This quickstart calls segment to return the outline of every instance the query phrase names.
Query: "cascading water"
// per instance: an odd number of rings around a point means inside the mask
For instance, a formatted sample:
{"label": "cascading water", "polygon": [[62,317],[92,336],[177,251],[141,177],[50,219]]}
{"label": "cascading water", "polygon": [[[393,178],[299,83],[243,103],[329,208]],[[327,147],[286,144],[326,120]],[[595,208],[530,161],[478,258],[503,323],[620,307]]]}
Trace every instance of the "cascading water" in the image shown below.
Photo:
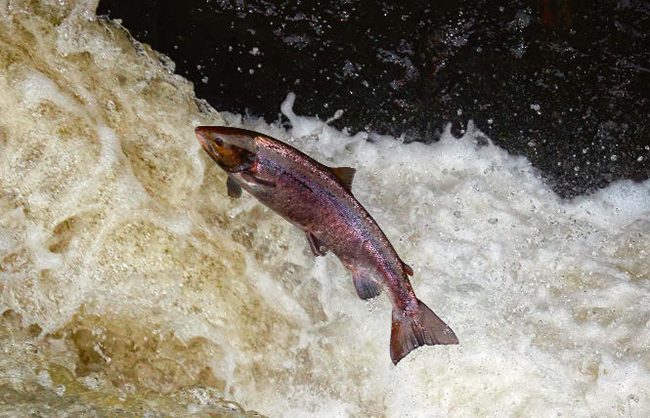
{"label": "cascading water", "polygon": [[[119,25],[96,19],[94,1],[52,2],[0,1],[0,411],[16,415],[121,416],[254,416],[252,409],[269,416],[481,417],[524,416],[647,416],[650,412],[650,183],[617,182],[594,194],[565,201],[547,187],[526,159],[507,154],[470,125],[461,139],[446,132],[434,144],[404,143],[394,138],[337,131],[320,120],[294,115],[291,95],[282,106],[291,130],[225,112],[219,114],[193,96],[192,84],[173,73],[173,62],[131,39]],[[195,125],[225,123],[261,131],[292,144],[327,165],[356,167],[354,194],[378,222],[402,258],[416,270],[412,282],[417,294],[457,332],[460,346],[421,348],[394,367],[389,358],[390,305],[384,296],[370,303],[358,300],[349,275],[334,256],[314,259],[299,231],[247,195],[232,201],[226,194],[225,177],[199,147],[192,130]]]}

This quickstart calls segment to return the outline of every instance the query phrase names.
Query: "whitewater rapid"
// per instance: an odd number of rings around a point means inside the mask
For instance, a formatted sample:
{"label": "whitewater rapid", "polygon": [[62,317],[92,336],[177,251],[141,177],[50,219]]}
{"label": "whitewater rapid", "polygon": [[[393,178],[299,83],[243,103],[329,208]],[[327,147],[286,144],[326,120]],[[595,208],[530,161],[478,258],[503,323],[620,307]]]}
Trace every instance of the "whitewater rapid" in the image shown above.
{"label": "whitewater rapid", "polygon": [[[194,96],[192,84],[176,74],[170,60],[134,40],[117,24],[96,19],[94,2],[0,2],[0,364],[0,410],[16,414],[65,412],[125,416],[132,413],[154,416],[254,416],[253,410],[268,416],[478,417],[555,416],[644,417],[650,410],[650,183],[617,182],[591,195],[566,201],[554,194],[527,159],[506,153],[470,124],[461,138],[454,138],[448,129],[430,145],[384,136],[335,130],[322,120],[293,114],[293,94],[281,105],[290,127],[214,110]],[[401,256],[416,272],[411,281],[419,298],[446,320],[460,338],[460,345],[421,348],[394,367],[389,358],[390,304],[383,296],[372,302],[359,301],[349,275],[333,255],[314,259],[303,234],[246,194],[236,201],[226,195],[225,176],[200,148],[193,134],[194,126],[223,123],[263,132],[286,142],[327,165],[356,167],[353,193],[378,222]]]}

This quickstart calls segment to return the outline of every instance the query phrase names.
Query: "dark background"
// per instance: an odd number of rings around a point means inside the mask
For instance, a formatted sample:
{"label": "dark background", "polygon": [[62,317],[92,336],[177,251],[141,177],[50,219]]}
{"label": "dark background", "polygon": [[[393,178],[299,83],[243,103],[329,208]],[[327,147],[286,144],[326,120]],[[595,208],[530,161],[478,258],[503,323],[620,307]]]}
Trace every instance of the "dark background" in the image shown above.
{"label": "dark background", "polygon": [[173,58],[177,72],[194,82],[197,95],[219,110],[262,116],[268,121],[281,120],[278,107],[291,90],[297,94],[295,113],[330,118],[338,108],[345,111],[335,127],[405,136],[407,140],[434,140],[449,122],[458,134],[470,119],[497,144],[512,153],[526,155],[561,196],[570,197],[594,190],[620,178],[642,180],[650,177],[650,6],[646,0],[584,1],[580,0],[399,2],[355,0],[274,2],[259,0],[100,0],[98,13],[121,19],[136,39]]}

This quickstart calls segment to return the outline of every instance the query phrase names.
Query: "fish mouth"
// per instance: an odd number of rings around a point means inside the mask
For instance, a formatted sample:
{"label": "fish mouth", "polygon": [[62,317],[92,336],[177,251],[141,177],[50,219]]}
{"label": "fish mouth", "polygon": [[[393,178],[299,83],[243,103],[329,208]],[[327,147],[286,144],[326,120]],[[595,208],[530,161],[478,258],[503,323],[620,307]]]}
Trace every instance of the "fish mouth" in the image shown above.
{"label": "fish mouth", "polygon": [[202,147],[208,154],[221,168],[230,173],[235,173],[245,171],[254,165],[257,159],[255,150],[254,141],[255,136],[253,132],[242,129],[220,126],[200,126],[195,129],[195,134]]}

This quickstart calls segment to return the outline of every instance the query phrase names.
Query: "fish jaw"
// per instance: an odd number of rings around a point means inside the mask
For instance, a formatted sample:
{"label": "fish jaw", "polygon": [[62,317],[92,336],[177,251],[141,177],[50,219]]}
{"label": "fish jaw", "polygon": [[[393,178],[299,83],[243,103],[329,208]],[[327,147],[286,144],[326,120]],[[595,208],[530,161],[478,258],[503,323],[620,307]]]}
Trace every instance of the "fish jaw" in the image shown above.
{"label": "fish jaw", "polygon": [[201,146],[216,163],[225,171],[229,173],[238,173],[249,169],[254,166],[257,160],[255,145],[255,137],[256,133],[242,129],[218,126],[200,126],[195,129],[195,134]]}

